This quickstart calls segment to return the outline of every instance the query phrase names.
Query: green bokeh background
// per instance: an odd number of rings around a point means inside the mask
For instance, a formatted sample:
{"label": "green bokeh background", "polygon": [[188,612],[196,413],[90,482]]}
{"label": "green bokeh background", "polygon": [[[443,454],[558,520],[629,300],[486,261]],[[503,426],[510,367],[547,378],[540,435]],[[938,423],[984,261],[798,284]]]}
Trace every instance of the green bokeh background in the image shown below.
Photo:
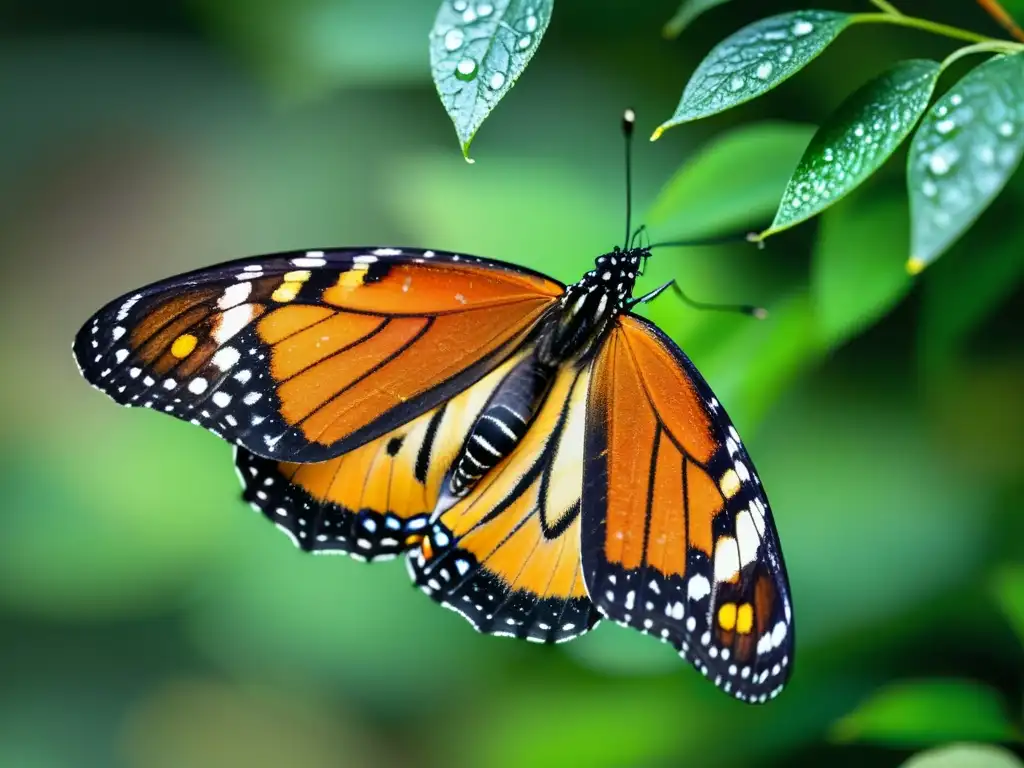
{"label": "green bokeh background", "polygon": [[[919,749],[959,741],[1015,743],[1021,731],[1024,624],[1024,239],[1024,173],[957,246],[915,282],[904,275],[908,229],[901,157],[824,217],[770,240],[765,251],[739,246],[658,251],[640,290],[674,277],[696,298],[764,304],[772,314],[766,322],[695,312],[667,295],[644,310],[682,344],[730,409],[771,496],[793,587],[799,649],[791,685],[776,702],[756,709],[723,696],[661,644],[613,625],[555,649],[483,636],[409,587],[403,566],[303,556],[240,500],[228,447],[209,434],[156,414],[116,408],[78,378],[69,351],[74,331],[102,302],[160,277],[242,255],[345,244],[407,244],[486,255],[539,268],[569,282],[619,240],[623,213],[619,116],[627,104],[637,109],[636,199],[656,238],[710,235],[766,223],[814,126],[857,86],[900,58],[945,55],[949,42],[894,28],[856,27],[807,70],[761,100],[646,143],[641,138],[671,113],[689,73],[712,45],[741,24],[793,5],[737,0],[706,14],[673,43],[659,37],[674,1],[559,0],[546,38],[522,80],[479,132],[468,166],[429,79],[427,35],[435,10],[433,0],[195,0],[190,3],[52,0],[0,10],[0,343],[2,351],[0,501],[0,767],[48,768],[62,766],[685,766],[898,765]],[[906,2],[904,9],[995,34],[999,30],[973,3]]]}

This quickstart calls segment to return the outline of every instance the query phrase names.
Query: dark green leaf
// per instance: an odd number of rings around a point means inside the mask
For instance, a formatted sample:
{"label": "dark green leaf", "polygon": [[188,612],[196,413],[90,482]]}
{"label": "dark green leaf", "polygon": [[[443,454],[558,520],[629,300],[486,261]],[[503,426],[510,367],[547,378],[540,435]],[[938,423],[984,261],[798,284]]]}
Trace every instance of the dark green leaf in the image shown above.
{"label": "dark green leaf", "polygon": [[747,125],[719,135],[682,166],[661,190],[645,220],[662,237],[699,237],[741,227],[761,225],[772,213],[794,165],[807,145],[813,131],[811,126],[792,123],[761,122]]}
{"label": "dark green leaf", "polygon": [[1024,567],[1016,566],[1005,570],[996,578],[995,589],[996,596],[1007,619],[1016,632],[1023,645],[1024,643]]}
{"label": "dark green leaf", "polygon": [[908,159],[908,186],[911,205],[912,238],[908,269],[915,274],[933,261],[964,233],[1001,190],[1018,165],[1024,150],[1024,52],[1012,55],[994,57],[971,71],[947,92],[927,113],[913,140]]}
{"label": "dark green leaf", "polygon": [[986,744],[956,744],[929,750],[918,754],[903,763],[902,768],[1021,768],[1024,764],[1010,752],[1000,747]]}
{"label": "dark green leaf", "polygon": [[670,127],[720,112],[761,95],[793,75],[821,53],[855,17],[849,14],[816,10],[805,10],[773,16],[751,24],[730,36],[716,46],[700,64],[687,84],[673,116],[655,130],[652,141]]}
{"label": "dark green leaf", "polygon": [[772,225],[764,236],[786,229],[817,214],[853,190],[878,169],[906,137],[927,107],[940,71],[938,62],[926,60],[912,60],[899,63],[865,85],[848,98],[816,133],[788,184]]}
{"label": "dark green leaf", "polygon": [[466,0],[444,0],[438,12],[430,37],[430,52],[433,77],[440,97],[455,126],[464,155],[468,159],[469,147],[475,134],[485,119],[522,73],[536,50],[549,22],[554,0],[488,0],[481,2]]}
{"label": "dark green leaf", "polygon": [[928,680],[896,684],[882,690],[836,724],[832,737],[841,742],[861,741],[905,746],[934,744],[957,740],[999,741],[1016,739],[1018,734],[994,690],[970,681],[946,680]]}
{"label": "dark green leaf", "polygon": [[906,294],[912,283],[904,268],[907,208],[904,197],[859,195],[825,214],[814,253],[811,282],[820,341],[826,346],[835,346],[879,319]]}
{"label": "dark green leaf", "polygon": [[663,36],[670,39],[678,37],[686,27],[690,25],[698,16],[715,7],[730,1],[728,0],[684,0],[674,15],[665,25],[663,29]]}
{"label": "dark green leaf", "polygon": [[1014,234],[979,253],[954,253],[930,271],[924,287],[920,341],[922,358],[925,364],[933,369],[955,354],[974,329],[1011,296],[1024,277],[1024,260],[1018,234]]}

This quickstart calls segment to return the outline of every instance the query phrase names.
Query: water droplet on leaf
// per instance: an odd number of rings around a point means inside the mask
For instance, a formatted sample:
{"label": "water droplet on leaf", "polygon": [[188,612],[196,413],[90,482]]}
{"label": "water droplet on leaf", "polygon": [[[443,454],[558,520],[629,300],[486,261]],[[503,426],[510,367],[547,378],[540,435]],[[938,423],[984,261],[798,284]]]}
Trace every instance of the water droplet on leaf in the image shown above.
{"label": "water droplet on leaf", "polygon": [[474,79],[477,74],[477,62],[472,59],[467,58],[460,60],[456,68],[455,73],[457,78],[464,81],[468,81]]}
{"label": "water droplet on leaf", "polygon": [[532,44],[533,40],[532,35],[525,35],[519,39],[517,43],[517,47],[521,50],[525,50],[527,48]]}
{"label": "water droplet on leaf", "polygon": [[491,89],[497,90],[501,88],[504,84],[506,79],[504,74],[500,72],[495,72],[491,77],[488,83]]}
{"label": "water droplet on leaf", "polygon": [[854,132],[855,136],[860,137],[864,136],[864,129],[862,125],[857,125]]}
{"label": "water droplet on leaf", "polygon": [[756,74],[758,78],[763,80],[768,78],[771,74],[773,70],[773,64],[769,61],[765,61],[759,65],[756,71]]}
{"label": "water droplet on leaf", "polygon": [[954,106],[960,105],[962,101],[962,97],[958,94],[955,94],[950,97],[950,103]]}
{"label": "water droplet on leaf", "polygon": [[956,150],[951,148],[940,148],[933,153],[928,161],[928,165],[931,172],[936,175],[943,175],[949,171],[958,158],[958,154]]}
{"label": "water droplet on leaf", "polygon": [[786,45],[782,50],[780,57],[781,62],[788,62],[792,57],[794,50],[791,45]]}
{"label": "water droplet on leaf", "polygon": [[471,23],[475,21],[477,17],[475,12],[472,8],[467,8],[463,13],[462,18],[464,23]]}
{"label": "water droplet on leaf", "polygon": [[453,28],[446,33],[444,39],[444,45],[447,51],[454,51],[462,46],[464,39],[464,34],[461,29]]}
{"label": "water droplet on leaf", "polygon": [[945,119],[936,123],[936,131],[941,134],[947,134],[955,128],[955,122],[950,119]]}
{"label": "water droplet on leaf", "polygon": [[1014,127],[1011,122],[1007,121],[1003,121],[998,127],[998,131],[1000,135],[1004,137],[1008,137],[1012,135]]}
{"label": "water droplet on leaf", "polygon": [[923,193],[927,197],[934,197],[937,191],[937,187],[935,183],[930,180],[925,180],[922,184],[921,188]]}
{"label": "water droplet on leaf", "polygon": [[478,5],[476,11],[477,15],[482,18],[491,15],[494,9],[493,5],[487,3],[483,3]]}
{"label": "water droplet on leaf", "polygon": [[814,27],[809,21],[801,20],[794,23],[792,27],[792,34],[799,37],[809,34],[813,31]]}
{"label": "water droplet on leaf", "polygon": [[936,115],[939,117],[944,117],[948,112],[948,108],[943,105],[936,108]]}
{"label": "water droplet on leaf", "polygon": [[538,18],[534,15],[530,15],[525,19],[524,26],[527,32],[533,32],[537,30],[538,24]]}
{"label": "water droplet on leaf", "polygon": [[465,0],[454,0],[453,5],[454,10],[461,13],[466,10],[468,6],[468,2]]}

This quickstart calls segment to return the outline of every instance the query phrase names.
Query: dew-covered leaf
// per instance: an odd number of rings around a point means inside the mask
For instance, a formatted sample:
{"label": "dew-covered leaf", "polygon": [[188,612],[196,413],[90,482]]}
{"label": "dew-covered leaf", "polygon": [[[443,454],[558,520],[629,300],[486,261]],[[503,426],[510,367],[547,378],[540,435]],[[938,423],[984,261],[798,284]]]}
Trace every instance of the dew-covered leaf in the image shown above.
{"label": "dew-covered leaf", "polygon": [[907,293],[913,283],[904,268],[907,208],[904,196],[861,194],[847,200],[824,216],[813,256],[811,282],[819,341],[826,347],[835,346],[879,319]]}
{"label": "dew-covered leaf", "polygon": [[1024,52],[1011,55],[994,57],[971,71],[958,82],[928,111],[912,142],[908,159],[908,185],[911,207],[911,251],[908,269],[916,273],[933,261],[964,233],[1001,190],[1017,167],[1024,152]]}
{"label": "dew-covered leaf", "polygon": [[698,17],[709,10],[731,0],[683,0],[676,12],[663,28],[663,36],[669,39],[673,39],[677,37]]}
{"label": "dew-covered leaf", "polygon": [[433,77],[440,97],[454,124],[464,155],[468,158],[469,147],[475,134],[485,119],[522,73],[536,50],[549,22],[554,0],[443,0],[430,35],[430,52]]}
{"label": "dew-covered leaf", "polygon": [[789,182],[771,227],[763,235],[769,235],[792,226],[817,214],[853,190],[878,169],[906,137],[927,107],[940,71],[940,64],[929,60],[911,60],[899,63],[866,84],[847,99],[816,133]]}
{"label": "dew-covered leaf", "polygon": [[1019,735],[994,690],[974,682],[958,680],[923,680],[895,684],[880,691],[836,724],[832,732],[833,739],[842,742],[856,741],[906,746],[935,744],[956,740],[1001,741],[1016,739]]}
{"label": "dew-covered leaf", "polygon": [[704,146],[676,172],[659,193],[645,220],[661,237],[688,238],[711,235],[746,226],[762,226],[774,210],[791,171],[813,134],[813,126],[798,123],[760,122],[745,125],[717,136]]}
{"label": "dew-covered leaf", "polygon": [[902,768],[1022,768],[1024,763],[1004,748],[988,744],[955,744],[928,750],[915,755],[902,764]]}
{"label": "dew-covered leaf", "polygon": [[687,84],[673,116],[656,129],[652,141],[670,127],[720,112],[761,95],[790,77],[819,55],[856,17],[850,14],[817,10],[804,10],[774,16],[753,23],[733,34],[714,47],[697,68]]}

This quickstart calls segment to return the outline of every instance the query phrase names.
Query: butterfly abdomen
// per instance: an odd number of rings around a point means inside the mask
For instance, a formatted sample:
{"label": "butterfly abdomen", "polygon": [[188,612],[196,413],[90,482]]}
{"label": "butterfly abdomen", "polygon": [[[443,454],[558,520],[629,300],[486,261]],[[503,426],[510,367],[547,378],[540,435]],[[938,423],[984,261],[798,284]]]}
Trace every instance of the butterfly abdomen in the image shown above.
{"label": "butterfly abdomen", "polygon": [[465,496],[485,474],[513,451],[520,442],[550,387],[554,369],[542,362],[535,356],[530,356],[510,371],[494,392],[489,402],[476,421],[452,470],[447,484],[446,495],[454,499]]}

